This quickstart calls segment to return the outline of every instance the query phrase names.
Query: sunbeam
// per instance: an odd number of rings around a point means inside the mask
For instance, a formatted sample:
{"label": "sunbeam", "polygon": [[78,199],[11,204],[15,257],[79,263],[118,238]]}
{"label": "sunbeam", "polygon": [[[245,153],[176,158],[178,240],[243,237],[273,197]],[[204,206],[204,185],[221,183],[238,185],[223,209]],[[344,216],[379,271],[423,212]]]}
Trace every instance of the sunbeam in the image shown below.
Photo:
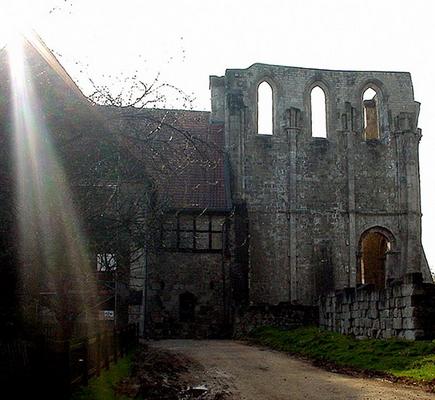
{"label": "sunbeam", "polygon": [[91,265],[91,258],[81,226],[78,214],[75,210],[67,178],[52,143],[52,133],[45,122],[44,108],[34,87],[25,49],[29,47],[32,40],[19,35],[9,42],[7,49],[9,59],[13,105],[13,123],[17,185],[16,189],[22,272],[21,281],[24,292],[28,294],[24,312],[28,315],[30,308],[37,311],[35,316],[40,321],[47,317],[56,319],[65,336],[70,335],[75,321],[90,323],[93,319],[96,292]]}

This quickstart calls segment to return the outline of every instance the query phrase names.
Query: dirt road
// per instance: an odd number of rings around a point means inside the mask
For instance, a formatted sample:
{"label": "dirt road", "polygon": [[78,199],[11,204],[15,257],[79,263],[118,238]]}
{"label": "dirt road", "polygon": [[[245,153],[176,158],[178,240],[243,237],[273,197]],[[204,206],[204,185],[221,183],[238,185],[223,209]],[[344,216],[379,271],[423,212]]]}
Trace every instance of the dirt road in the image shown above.
{"label": "dirt road", "polygon": [[231,389],[234,399],[253,400],[357,400],[371,400],[375,399],[394,400],[435,399],[435,395],[430,394],[417,389],[409,388],[379,380],[373,379],[357,378],[328,372],[282,353],[250,346],[234,341],[224,341],[166,340],[155,342],[152,346],[184,354],[201,363],[205,368],[210,379],[226,385]]}

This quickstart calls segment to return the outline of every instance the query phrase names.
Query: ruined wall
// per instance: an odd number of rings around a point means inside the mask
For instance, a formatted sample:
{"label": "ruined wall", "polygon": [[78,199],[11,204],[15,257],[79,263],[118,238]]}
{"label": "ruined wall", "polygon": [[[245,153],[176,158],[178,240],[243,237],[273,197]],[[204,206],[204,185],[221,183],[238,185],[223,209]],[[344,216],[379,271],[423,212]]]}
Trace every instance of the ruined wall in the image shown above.
{"label": "ruined wall", "polygon": [[[418,146],[421,134],[417,126],[419,104],[414,101],[410,73],[334,71],[255,64],[247,69],[229,69],[223,77],[211,77],[212,105],[212,120],[225,122],[225,139],[232,172],[232,199],[235,204],[245,204],[249,220],[249,262],[250,300],[255,303],[276,303],[288,301],[304,304],[314,304],[318,295],[331,288],[356,287],[361,235],[369,228],[380,227],[391,233],[392,243],[389,277],[400,277],[406,272],[422,271],[429,279],[427,265],[421,259],[420,195],[419,191]],[[273,135],[257,134],[257,86],[265,81],[271,86],[273,93]],[[310,92],[319,85],[326,95],[327,138],[312,137]],[[366,140],[364,132],[363,91],[369,87],[377,91],[379,138]]]}
{"label": "ruined wall", "polygon": [[435,284],[423,283],[421,273],[406,274],[403,280],[391,281],[386,288],[378,289],[370,285],[330,293],[321,299],[319,306],[319,322],[321,327],[344,334],[354,335],[359,338],[387,338],[396,337],[410,340],[421,339],[433,339],[435,332]]}
{"label": "ruined wall", "polygon": [[254,305],[242,310],[236,315],[234,323],[234,336],[239,337],[249,335],[254,329],[265,326],[271,326],[286,330],[304,326],[317,325],[319,312],[317,307],[312,306],[294,305],[287,303],[280,303],[277,305],[270,305],[264,304]]}

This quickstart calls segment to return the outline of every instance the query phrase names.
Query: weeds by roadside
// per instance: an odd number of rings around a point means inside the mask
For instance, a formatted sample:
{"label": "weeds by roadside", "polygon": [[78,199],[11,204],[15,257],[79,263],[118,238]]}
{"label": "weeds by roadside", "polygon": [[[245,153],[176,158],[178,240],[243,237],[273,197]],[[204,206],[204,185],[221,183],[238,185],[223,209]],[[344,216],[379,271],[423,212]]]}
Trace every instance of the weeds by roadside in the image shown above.
{"label": "weeds by roadside", "polygon": [[271,327],[264,327],[254,330],[248,339],[258,344],[264,345],[273,349],[303,356],[325,365],[330,367],[334,365],[341,369],[351,367],[363,372],[384,374],[393,377],[402,379],[408,382],[417,382],[434,390],[435,386],[435,341],[417,341],[413,342],[394,339],[385,340],[367,339],[360,340],[347,336],[313,327],[304,327],[286,331]]}
{"label": "weeds by roadside", "polygon": [[79,388],[72,396],[71,400],[130,400],[133,398],[126,395],[119,395],[117,392],[117,388],[120,383],[130,375],[133,355],[130,354],[121,359],[107,370],[102,371],[99,377],[95,377],[90,380],[88,386]]}

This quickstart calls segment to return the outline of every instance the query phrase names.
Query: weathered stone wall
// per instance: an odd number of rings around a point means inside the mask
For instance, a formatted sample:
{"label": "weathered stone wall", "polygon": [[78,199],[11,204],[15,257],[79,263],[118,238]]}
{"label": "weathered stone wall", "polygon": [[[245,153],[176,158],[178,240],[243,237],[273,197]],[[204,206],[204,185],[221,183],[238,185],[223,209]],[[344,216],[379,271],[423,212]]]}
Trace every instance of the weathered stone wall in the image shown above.
{"label": "weathered stone wall", "polygon": [[[226,322],[227,299],[230,279],[228,263],[223,263],[222,254],[197,253],[163,252],[148,264],[147,282],[146,323],[147,334],[156,337],[217,337],[222,335]],[[187,292],[192,294],[196,297],[195,314],[194,320],[184,322],[180,320],[180,295]]]}
{"label": "weathered stone wall", "polygon": [[435,335],[435,284],[423,283],[421,273],[406,274],[403,280],[392,280],[386,288],[378,289],[371,285],[337,291],[321,297],[319,303],[319,323],[321,327],[344,334],[353,335],[359,338],[387,338],[396,337],[410,340],[421,339],[433,339]]}
{"label": "weathered stone wall", "polygon": [[234,336],[237,337],[247,335],[255,329],[264,326],[271,326],[283,329],[290,329],[307,325],[317,325],[318,321],[318,308],[313,306],[293,305],[289,303],[280,303],[276,305],[261,304],[249,307],[239,312],[235,317],[234,328]]}
{"label": "weathered stone wall", "polygon": [[[419,104],[415,102],[410,74],[401,72],[337,71],[255,64],[246,69],[228,69],[224,77],[211,77],[212,103],[212,119],[225,122],[225,141],[231,167],[231,187],[233,203],[245,207],[249,221],[249,267],[250,301],[257,303],[295,302],[301,304],[314,304],[319,294],[332,288],[356,287],[361,237],[368,230],[380,227],[391,234],[391,252],[386,274],[389,278],[399,278],[409,272],[423,272],[427,281],[431,280],[428,267],[422,256],[418,153],[421,132],[417,127]],[[257,86],[265,80],[273,89],[273,135],[262,135],[257,133]],[[310,91],[318,84],[326,94],[327,138],[314,137],[311,125]],[[363,94],[368,87],[376,89],[379,106],[379,139],[366,140],[364,132]]]}

